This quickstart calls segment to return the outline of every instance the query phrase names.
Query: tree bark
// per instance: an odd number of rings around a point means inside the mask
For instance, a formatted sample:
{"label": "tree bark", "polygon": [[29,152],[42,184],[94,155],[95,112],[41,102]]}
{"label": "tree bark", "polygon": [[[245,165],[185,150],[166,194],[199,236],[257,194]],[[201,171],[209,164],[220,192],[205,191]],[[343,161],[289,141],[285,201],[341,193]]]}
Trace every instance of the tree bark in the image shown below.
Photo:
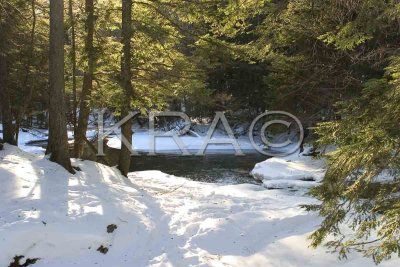
{"label": "tree bark", "polygon": [[[133,96],[132,74],[131,67],[131,49],[132,27],[132,0],[122,0],[122,40],[123,48],[121,62],[121,84],[124,91],[124,95],[122,100],[121,113],[122,117],[128,116],[130,109],[130,103]],[[127,176],[130,167],[131,159],[131,153],[129,148],[127,148],[121,141],[121,148],[118,167],[121,172],[124,176]],[[121,127],[121,133],[131,144],[132,140],[132,118]]]}
{"label": "tree bark", "polygon": [[7,82],[8,71],[7,60],[7,38],[6,33],[10,30],[8,26],[4,12],[5,7],[0,10],[0,101],[2,117],[3,131],[3,141],[13,145],[17,144],[15,137],[15,129],[13,124],[13,120],[11,108],[11,94]]}
{"label": "tree bark", "polygon": [[63,4],[63,0],[50,0],[50,42],[49,65],[49,89],[50,93],[49,118],[49,140],[46,154],[50,154],[50,160],[62,165],[65,169],[72,173],[74,173],[69,156],[65,108],[64,97],[64,24],[63,20],[64,16]]}
{"label": "tree bark", "polygon": [[69,0],[69,18],[71,26],[71,50],[72,72],[72,86],[73,100],[72,98],[73,104],[73,110],[72,114],[73,116],[73,120],[74,132],[77,126],[77,86],[76,71],[77,67],[76,56],[76,45],[75,24],[75,20],[73,10],[73,0]]}
{"label": "tree bark", "polygon": [[94,34],[94,0],[85,0],[86,26],[86,30],[85,51],[87,58],[87,67],[84,72],[83,84],[80,103],[78,125],[76,130],[74,134],[75,138],[74,147],[75,157],[82,157],[84,150],[86,136],[86,132],[88,127],[88,123],[90,110],[89,102],[91,93],[93,88],[93,76],[95,65],[95,57],[93,44]]}
{"label": "tree bark", "polygon": [[31,74],[30,76],[31,71],[32,63],[34,56],[35,40],[36,24],[37,20],[36,13],[36,0],[31,0],[32,26],[30,36],[30,43],[29,52],[27,60],[25,64],[25,73],[22,88],[24,95],[23,103],[22,103],[16,116],[16,125],[15,129],[16,133],[16,140],[18,144],[20,125],[23,118],[26,114],[28,108],[31,103],[33,92],[33,84]]}

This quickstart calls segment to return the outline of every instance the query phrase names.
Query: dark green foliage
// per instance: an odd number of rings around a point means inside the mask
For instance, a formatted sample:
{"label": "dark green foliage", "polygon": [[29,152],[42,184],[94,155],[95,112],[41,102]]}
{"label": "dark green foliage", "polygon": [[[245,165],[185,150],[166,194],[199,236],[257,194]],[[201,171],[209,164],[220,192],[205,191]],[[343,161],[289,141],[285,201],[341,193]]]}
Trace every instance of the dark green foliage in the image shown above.
{"label": "dark green foliage", "polygon": [[[319,146],[332,145],[338,149],[328,155],[329,167],[323,183],[311,192],[322,204],[306,207],[317,212],[324,218],[322,225],[311,237],[313,247],[325,244],[339,252],[342,257],[352,250],[361,252],[378,263],[400,253],[400,180],[398,176],[400,168],[400,54],[398,48],[400,37],[400,2],[393,0],[363,0],[359,1],[337,0],[290,0],[286,1],[272,1],[265,5],[261,25],[252,30],[258,39],[247,45],[250,59],[267,62],[269,66],[266,81],[270,90],[267,95],[271,97],[270,105],[275,108],[282,108],[300,115],[305,122],[331,121],[319,124],[316,130]],[[379,178],[384,176],[392,178],[383,182]]]}
{"label": "dark green foliage", "polygon": [[365,83],[360,97],[339,103],[341,120],[319,124],[315,131],[320,137],[318,141],[318,145],[335,145],[338,149],[328,155],[329,167],[322,184],[311,191],[311,194],[322,201],[321,205],[309,206],[308,210],[316,210],[325,218],[321,226],[311,237],[313,246],[317,246],[326,241],[328,246],[338,251],[343,258],[351,250],[362,252],[365,256],[373,258],[377,263],[389,258],[394,254],[400,255],[400,181],[399,177],[400,163],[400,100],[400,88],[399,77],[400,63],[399,58],[393,58],[391,64],[387,69],[387,75],[381,79],[373,79]]}
{"label": "dark green foliage", "polygon": [[[335,110],[333,106],[335,102],[356,96],[360,93],[364,83],[369,79],[382,77],[383,69],[388,65],[390,56],[395,55],[399,37],[398,10],[397,2],[379,0],[369,1],[325,0],[302,0],[298,1],[272,1],[266,5],[264,22],[253,31],[259,36],[258,40],[252,43],[248,50],[251,56],[270,63],[269,73],[267,80],[274,107],[284,107],[296,113],[304,113],[306,120],[333,119]],[[320,116],[314,117],[317,112]]]}

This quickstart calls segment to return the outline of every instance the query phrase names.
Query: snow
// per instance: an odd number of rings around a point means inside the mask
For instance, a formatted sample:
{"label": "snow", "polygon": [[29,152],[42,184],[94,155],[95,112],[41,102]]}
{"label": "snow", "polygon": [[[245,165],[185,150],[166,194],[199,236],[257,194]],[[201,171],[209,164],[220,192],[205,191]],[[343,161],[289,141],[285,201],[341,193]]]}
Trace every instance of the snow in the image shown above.
{"label": "snow", "polygon": [[323,179],[326,171],[326,163],[324,159],[319,159],[296,152],[290,155],[283,157],[273,157],[257,164],[251,172],[251,175],[256,179],[262,181],[267,188],[286,188],[290,187],[299,188],[308,188],[314,186]]}
{"label": "snow", "polygon": [[[45,153],[45,149],[39,146],[33,145],[28,142],[41,141],[46,141],[48,138],[48,130],[40,129],[33,129],[35,128],[27,129],[24,128],[19,131],[18,142],[18,147],[27,152],[34,153],[32,154],[42,155]],[[91,138],[95,136],[97,134],[97,130],[91,129],[89,129],[86,133],[86,137],[90,139]],[[68,137],[69,139],[73,139],[73,131],[70,130],[66,133],[68,133]],[[0,133],[2,130],[2,124],[0,124]]]}
{"label": "snow", "polygon": [[[32,141],[46,141],[48,138],[48,130],[31,128],[29,129],[25,129],[19,131],[18,146],[25,151],[36,154],[41,155],[45,154],[45,149],[28,143]],[[207,132],[210,125],[196,125],[197,132],[190,130],[189,134],[178,136],[183,143],[184,147],[190,154],[194,155],[199,152],[206,141],[207,143]],[[206,149],[204,154],[233,154],[236,152],[226,132],[216,129],[212,136]],[[142,128],[134,128],[134,132],[132,138],[132,149],[136,152],[147,153],[152,151],[151,140],[153,138],[148,129]],[[167,134],[170,132],[162,132],[156,133],[155,142],[155,153],[164,154],[180,154],[181,150],[172,137]],[[247,135],[241,135],[235,139],[244,154],[249,153],[256,153],[256,149]],[[107,146],[116,149],[121,149],[121,133],[120,129],[115,129],[111,135],[107,136]],[[98,128],[91,124],[86,133],[86,136],[89,140],[98,135]],[[278,143],[287,140],[287,134],[275,135],[273,143]],[[293,150],[296,144],[291,144],[282,149],[274,152],[282,153]],[[213,141],[227,140],[230,142],[223,144],[212,144]],[[68,136],[71,143],[73,137],[73,131],[67,130]],[[107,132],[112,124],[109,120],[106,126],[103,133]],[[257,144],[260,150],[264,146],[256,136]],[[0,133],[2,129],[2,124],[0,124]],[[268,151],[272,153],[273,151]]]}
{"label": "snow", "polygon": [[[31,141],[47,140],[48,136],[48,130],[36,130],[30,129],[27,131],[20,131],[19,134],[18,146],[25,151],[43,156],[45,149],[40,147],[26,144]],[[147,129],[135,129],[132,139],[132,147],[134,151],[141,152],[148,152],[151,150],[150,143],[152,137]],[[183,142],[186,149],[192,154],[196,154],[206,140],[206,136],[191,131],[191,135],[178,136]],[[171,136],[160,136],[155,138],[155,153],[179,153],[180,149]],[[230,144],[209,144],[205,152],[206,153],[234,153],[234,147]],[[116,134],[109,136],[107,146],[112,148],[119,149],[121,148],[120,129],[115,130]],[[247,136],[241,136],[236,139],[243,152],[250,151],[254,152],[255,150]],[[97,128],[89,129],[86,133],[86,136],[89,140],[98,134]],[[213,136],[211,141],[225,139],[228,136],[217,131]],[[68,138],[73,139],[73,131],[68,131]],[[0,124],[0,132],[2,129],[2,124]],[[108,127],[103,130],[107,132]]]}
{"label": "snow", "polygon": [[[133,135],[132,140],[133,151],[147,152],[151,150],[150,143],[152,137],[148,130],[136,130]],[[155,140],[155,151],[158,153],[175,153],[181,151],[171,136],[157,136]],[[191,154],[196,154],[206,140],[206,136],[204,135],[194,134],[196,135],[189,135],[179,136],[185,147]],[[230,154],[234,148],[232,144],[209,144],[205,152],[206,153],[211,153],[229,151]],[[247,136],[241,136],[236,140],[242,150],[255,150]],[[110,138],[107,144],[110,148],[121,149],[121,143],[119,135],[117,135]],[[227,135],[216,132],[210,141],[226,139]]]}
{"label": "snow", "polygon": [[[323,247],[315,250],[309,249],[307,237],[322,220],[315,215],[300,208],[299,204],[310,204],[316,201],[300,192],[291,192],[287,190],[267,190],[261,186],[247,184],[235,185],[211,184],[192,181],[155,171],[136,172],[129,175],[129,179],[122,177],[116,169],[89,161],[73,160],[73,165],[83,170],[72,176],[59,166],[38,155],[31,154],[7,144],[0,153],[0,261],[0,266],[7,266],[15,255],[23,255],[28,258],[41,258],[34,266],[66,267],[71,266],[102,266],[106,267],[143,266],[262,266],[270,267],[293,266],[374,266],[373,261],[351,254],[348,260],[339,261],[336,254],[327,253]],[[381,266],[400,266],[399,258],[381,264]],[[112,233],[107,233],[106,229],[109,224],[116,224],[118,228]],[[105,255],[96,250],[101,245],[110,249]]]}
{"label": "snow", "polygon": [[23,150],[31,153],[40,155],[45,153],[45,149],[41,147],[37,146],[35,146],[27,145],[28,142],[33,141],[46,140],[48,137],[48,131],[46,130],[40,131],[38,130],[34,132],[33,131],[29,131],[25,132],[26,131],[21,131],[19,132],[18,143],[18,147],[19,147]]}

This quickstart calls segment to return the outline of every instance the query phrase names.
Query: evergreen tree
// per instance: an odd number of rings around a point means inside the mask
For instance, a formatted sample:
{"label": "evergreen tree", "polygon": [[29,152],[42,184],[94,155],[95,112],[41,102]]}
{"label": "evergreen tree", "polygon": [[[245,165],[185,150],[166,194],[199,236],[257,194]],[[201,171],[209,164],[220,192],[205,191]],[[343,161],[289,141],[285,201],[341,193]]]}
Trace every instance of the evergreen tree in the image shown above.
{"label": "evergreen tree", "polygon": [[[124,95],[123,99],[121,101],[122,104],[121,109],[121,114],[123,118],[129,114],[131,107],[131,101],[134,94],[133,93],[131,63],[131,57],[132,19],[132,0],[122,0],[122,42],[123,46],[121,60],[121,85],[123,89]],[[131,149],[129,148],[121,141],[121,150],[119,158],[119,162],[118,167],[123,175],[127,176],[130,166],[131,153]],[[125,138],[131,145],[132,135],[132,119],[129,119],[121,128],[121,132],[122,138]]]}
{"label": "evergreen tree", "polygon": [[[400,255],[400,181],[399,177],[400,167],[400,111],[398,103],[400,103],[400,57],[394,57],[383,78],[370,80],[365,83],[360,97],[340,103],[340,114],[343,120],[320,124],[317,128],[317,132],[320,137],[318,144],[323,145],[336,145],[338,149],[328,155],[329,165],[327,173],[321,185],[312,190],[312,194],[322,201],[321,205],[307,206],[311,210],[317,210],[325,218],[319,229],[312,236],[312,246],[320,245],[324,240],[328,240],[327,245],[339,251],[341,256],[345,256],[352,250],[362,252],[365,256],[373,258],[378,263],[391,257],[393,253]],[[353,231],[350,235],[345,227],[349,228]]]}
{"label": "evergreen tree", "polygon": [[[309,82],[316,84],[320,88],[339,89],[340,94],[334,91],[331,97],[332,104],[324,103],[336,111],[335,121],[320,124],[316,129],[319,138],[317,145],[334,145],[337,149],[328,155],[329,167],[322,184],[310,192],[321,201],[321,205],[308,206],[308,210],[317,210],[324,220],[320,227],[311,237],[313,247],[326,243],[327,247],[337,250],[343,258],[352,250],[361,252],[367,257],[372,257],[377,264],[395,254],[400,255],[400,219],[399,200],[400,185],[398,176],[400,168],[399,146],[400,134],[398,127],[400,120],[399,113],[399,55],[397,45],[399,38],[399,3],[395,1],[338,1],[317,1],[292,3],[288,8],[297,10],[296,14],[303,12],[311,14],[317,10],[325,11],[318,15],[318,35],[315,40],[322,49],[314,48],[315,58],[301,52],[304,60],[321,64],[319,68],[312,71]],[[307,36],[300,30],[292,28],[291,31],[300,31],[299,37]],[[327,52],[332,57],[325,57],[317,51]],[[326,67],[325,74],[314,76]],[[296,54],[304,49],[297,47]],[[299,78],[291,76],[294,81]],[[331,95],[326,92],[323,97]],[[311,15],[301,15],[305,18]]]}
{"label": "evergreen tree", "polygon": [[96,61],[96,57],[94,45],[95,17],[94,0],[85,0],[85,16],[86,14],[85,27],[86,34],[85,43],[85,56],[86,62],[83,75],[83,80],[82,89],[79,108],[79,117],[77,127],[74,132],[75,140],[74,147],[75,157],[82,157],[83,153],[84,146],[86,142],[86,132],[88,127],[88,123],[90,110],[90,96],[92,92],[93,88],[93,81]]}
{"label": "evergreen tree", "polygon": [[50,2],[50,38],[49,67],[49,83],[50,95],[49,118],[49,139],[46,154],[50,154],[50,160],[58,163],[70,172],[74,173],[69,156],[67,130],[66,125],[64,95],[64,20],[63,22],[64,15],[63,0],[54,0]]}
{"label": "evergreen tree", "polygon": [[9,77],[8,73],[9,73],[8,63],[9,59],[8,53],[9,47],[9,35],[13,28],[13,16],[16,12],[15,7],[10,3],[1,0],[0,9],[0,101],[2,118],[3,132],[3,138],[5,142],[16,145],[15,128],[13,124],[13,119],[11,111],[11,95],[10,84],[8,81]]}

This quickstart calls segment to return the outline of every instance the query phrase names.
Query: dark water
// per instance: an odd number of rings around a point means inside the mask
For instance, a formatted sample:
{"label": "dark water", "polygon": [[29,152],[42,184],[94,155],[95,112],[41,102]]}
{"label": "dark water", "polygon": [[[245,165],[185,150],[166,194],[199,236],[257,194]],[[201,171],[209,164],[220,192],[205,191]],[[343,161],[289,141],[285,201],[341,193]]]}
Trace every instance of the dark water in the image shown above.
{"label": "dark water", "polygon": [[[235,156],[233,151],[223,151],[226,153],[212,154],[207,154],[203,156],[181,156],[177,154],[161,154],[154,156],[148,156],[144,154],[139,156],[133,156],[130,171],[160,170],[165,173],[173,175],[187,178],[198,181],[214,183],[223,183],[234,184],[249,183],[260,184],[249,174],[256,164],[269,158],[255,151],[244,151],[245,156]],[[108,161],[111,165],[116,165],[119,154],[119,149],[106,149]],[[29,145],[43,146],[43,141],[33,142]],[[92,160],[97,160],[94,158],[88,158]]]}
{"label": "dark water", "polygon": [[268,157],[253,152],[244,156],[237,156],[230,154],[211,154],[203,156],[190,156],[168,155],[146,156],[136,156],[132,157],[131,171],[158,170],[172,175],[184,177],[194,180],[205,182],[237,184],[242,183],[257,183],[248,173],[253,169],[255,164],[264,160]]}

